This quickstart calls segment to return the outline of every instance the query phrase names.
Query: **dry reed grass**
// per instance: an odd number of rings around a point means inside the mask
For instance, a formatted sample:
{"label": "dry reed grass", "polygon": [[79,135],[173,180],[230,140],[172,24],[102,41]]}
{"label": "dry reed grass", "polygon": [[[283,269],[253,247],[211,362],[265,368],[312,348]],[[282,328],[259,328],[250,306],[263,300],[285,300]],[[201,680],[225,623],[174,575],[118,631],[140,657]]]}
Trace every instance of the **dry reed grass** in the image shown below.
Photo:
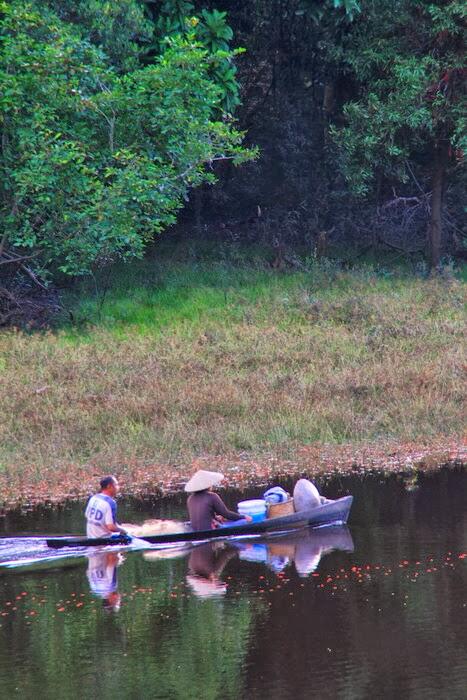
{"label": "dry reed grass", "polygon": [[194,321],[181,321],[152,333],[116,332],[111,328],[95,328],[79,339],[64,331],[33,335],[12,331],[0,334],[0,485],[6,501],[29,497],[34,489],[43,494],[76,494],[92,489],[94,476],[102,470],[127,473],[130,465],[144,467],[139,485],[185,474],[195,456],[271,452],[290,457],[299,446],[315,443],[371,443],[383,440],[435,442],[446,436],[460,441],[465,430],[466,362],[465,325],[465,286],[456,281],[401,279],[390,282],[364,281],[348,273],[312,297],[303,284],[289,285],[285,296],[279,292],[250,302],[230,301],[224,317],[203,313]]}

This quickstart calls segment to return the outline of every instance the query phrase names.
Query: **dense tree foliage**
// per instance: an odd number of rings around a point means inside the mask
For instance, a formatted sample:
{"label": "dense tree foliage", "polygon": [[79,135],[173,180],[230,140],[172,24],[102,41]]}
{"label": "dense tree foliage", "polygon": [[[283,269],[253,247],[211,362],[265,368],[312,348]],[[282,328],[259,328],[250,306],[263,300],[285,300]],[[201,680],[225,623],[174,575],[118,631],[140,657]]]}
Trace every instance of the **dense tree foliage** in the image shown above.
{"label": "dense tree foliage", "polygon": [[358,96],[343,107],[347,125],[335,134],[343,156],[341,161],[348,179],[358,193],[368,193],[371,178],[378,175],[390,183],[406,183],[414,173],[431,173],[431,214],[428,233],[432,267],[440,263],[443,194],[448,176],[455,178],[467,147],[465,130],[467,105],[465,87],[467,72],[465,60],[465,4],[459,1],[441,2],[402,0],[388,0],[382,3],[363,2],[361,13],[350,29],[350,39],[340,57],[343,65],[348,67],[356,82]]}
{"label": "dense tree foliage", "polygon": [[[461,112],[465,109],[463,46],[464,9],[459,2],[359,2],[337,3],[311,0],[257,0],[253,3],[239,1],[229,16],[240,42],[249,50],[239,67],[242,90],[241,124],[248,128],[249,138],[261,146],[261,158],[238,174],[229,171],[222,187],[205,193],[204,217],[214,223],[229,212],[228,229],[233,234],[293,245],[296,241],[328,254],[329,249],[348,260],[371,247],[375,252],[394,249],[416,262],[426,250],[435,266],[441,254],[461,254],[465,247],[465,233],[462,223],[462,180],[465,160],[462,142],[465,125]],[[444,186],[434,188],[437,133],[448,133]],[[443,207],[438,206],[440,196],[432,197],[432,190],[442,191]],[[260,221],[254,216],[257,203],[263,210]],[[449,70],[449,90],[444,79]],[[441,228],[441,240],[434,235]]]}
{"label": "dense tree foliage", "polygon": [[142,255],[146,242],[173,222],[190,189],[215,178],[208,166],[220,158],[240,162],[252,154],[241,147],[241,134],[234,128],[224,106],[235,97],[234,76],[230,87],[217,82],[217,71],[232,59],[223,15],[218,17],[217,31],[224,29],[224,42],[215,46],[207,29],[212,15],[204,13],[204,25],[194,17],[186,24],[204,27],[204,45],[195,31],[176,31],[160,40],[159,51],[142,63],[154,38],[154,27],[136,0],[34,3],[17,0],[2,4],[1,103],[2,154],[1,161],[2,260],[20,263],[34,255],[36,269],[77,274],[87,273],[96,261]]}
{"label": "dense tree foliage", "polygon": [[[80,275],[103,263],[142,255],[149,241],[176,221],[185,206],[185,223],[195,218],[197,230],[207,236],[210,224],[237,238],[244,235],[280,248],[295,240],[328,255],[330,243],[341,251],[392,246],[406,254],[424,249],[426,239],[432,267],[437,267],[443,254],[465,246],[460,195],[465,159],[465,9],[460,0],[271,0],[239,1],[214,0],[1,0],[0,101],[1,152],[0,157],[0,273],[11,275],[22,269],[37,279],[60,273]],[[261,158],[236,172],[229,165],[251,160],[255,152],[242,145],[244,130],[250,144],[260,146]],[[237,61],[233,43],[247,47],[247,54]],[[218,178],[222,181],[218,188],[202,187]],[[186,208],[192,189],[198,191]]]}

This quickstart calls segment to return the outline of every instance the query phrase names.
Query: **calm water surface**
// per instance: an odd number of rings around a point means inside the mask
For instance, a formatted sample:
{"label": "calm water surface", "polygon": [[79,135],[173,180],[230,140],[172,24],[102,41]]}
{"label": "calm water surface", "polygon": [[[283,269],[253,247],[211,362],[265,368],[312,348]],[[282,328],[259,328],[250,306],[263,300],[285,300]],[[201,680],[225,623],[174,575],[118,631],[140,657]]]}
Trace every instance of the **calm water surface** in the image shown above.
{"label": "calm water surface", "polygon": [[[0,697],[71,699],[80,698],[207,700],[247,698],[263,700],[313,698],[467,698],[467,484],[465,472],[444,470],[432,476],[347,478],[330,481],[321,489],[329,498],[353,492],[355,499],[349,527],[302,532],[261,542],[244,541],[237,546],[212,543],[195,548],[167,551],[95,552],[90,556],[50,560],[38,533],[82,532],[82,506],[70,506],[59,511],[9,515],[0,526],[0,616]],[[150,517],[184,517],[183,498],[154,503],[119,503],[120,521],[141,522]],[[21,550],[9,535],[26,533],[30,537]],[[258,492],[227,494],[229,504]]]}

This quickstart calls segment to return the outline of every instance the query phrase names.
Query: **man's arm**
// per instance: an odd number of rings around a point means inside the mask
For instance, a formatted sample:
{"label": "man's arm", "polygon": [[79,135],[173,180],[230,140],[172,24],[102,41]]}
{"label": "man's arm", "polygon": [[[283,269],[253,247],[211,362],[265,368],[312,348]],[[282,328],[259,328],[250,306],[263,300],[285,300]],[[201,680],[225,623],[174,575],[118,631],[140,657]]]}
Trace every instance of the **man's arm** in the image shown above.
{"label": "man's arm", "polygon": [[106,522],[105,526],[109,533],[113,533],[128,534],[128,532],[117,523],[113,523],[107,524]]}
{"label": "man's arm", "polygon": [[212,493],[212,500],[214,507],[216,515],[219,515],[228,520],[236,521],[235,520],[245,519],[249,522],[252,520],[250,516],[246,516],[236,512],[228,510],[221,498],[216,494]]}
{"label": "man's arm", "polygon": [[118,533],[126,535],[128,534],[126,530],[119,525],[116,520],[116,506],[115,501],[111,506],[109,502],[108,504],[109,507],[106,509],[106,513],[104,525],[109,533]]}

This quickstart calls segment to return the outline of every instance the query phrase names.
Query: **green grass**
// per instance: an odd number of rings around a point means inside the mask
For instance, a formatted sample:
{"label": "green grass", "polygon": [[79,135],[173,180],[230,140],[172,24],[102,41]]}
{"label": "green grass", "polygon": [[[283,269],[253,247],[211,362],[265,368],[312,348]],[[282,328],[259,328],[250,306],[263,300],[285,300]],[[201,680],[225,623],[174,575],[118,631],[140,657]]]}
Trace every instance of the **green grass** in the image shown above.
{"label": "green grass", "polygon": [[[63,295],[64,306],[73,312],[74,324],[68,327],[70,337],[87,336],[91,327],[105,328],[122,337],[126,328],[131,327],[131,333],[158,334],[164,329],[184,324],[201,325],[207,321],[222,324],[246,320],[254,307],[255,321],[266,322],[269,313],[279,307],[288,310],[286,322],[298,322],[303,315],[303,304],[297,303],[298,296],[330,302],[350,293],[367,293],[369,289],[383,293],[387,290],[393,293],[398,289],[403,293],[414,277],[402,264],[390,271],[368,262],[350,273],[342,272],[337,264],[330,261],[319,262],[310,258],[302,261],[307,270],[277,272],[268,267],[264,259],[264,251],[256,247],[242,249],[234,255],[230,253],[220,260],[214,257],[212,248],[205,249],[205,257],[189,260],[189,251],[182,247],[183,254],[174,260],[169,257],[156,257],[125,265],[118,265],[81,283]],[[455,274],[463,280],[467,279],[466,265]]]}
{"label": "green grass", "polygon": [[331,262],[308,260],[306,270],[275,272],[252,254],[240,259],[148,259],[124,268],[117,266],[94,281],[87,281],[64,294],[64,306],[73,312],[74,324],[65,312],[57,329],[44,333],[4,332],[0,337],[0,462],[5,466],[0,488],[13,488],[45,478],[50,485],[71,472],[77,478],[110,466],[158,464],[155,474],[167,474],[168,464],[188,464],[200,454],[225,455],[246,451],[255,456],[269,451],[286,456],[311,443],[374,444],[381,440],[427,442],[462,435],[465,425],[465,283],[456,278],[422,279],[411,276],[404,269],[380,270],[368,265],[348,272]]}
{"label": "green grass", "polygon": [[193,324],[202,323],[205,318],[220,322],[236,321],[240,318],[245,307],[262,303],[298,288],[305,280],[303,275],[285,275],[279,278],[272,273],[250,269],[228,269],[208,264],[198,265],[194,268],[188,264],[178,264],[176,268],[163,276],[162,264],[144,262],[132,266],[132,271],[117,269],[106,294],[103,288],[92,298],[86,289],[84,301],[73,295],[69,295],[66,301],[71,307],[79,325],[84,323],[115,330],[130,325],[133,331],[148,332],[157,332],[164,328],[186,322]]}

